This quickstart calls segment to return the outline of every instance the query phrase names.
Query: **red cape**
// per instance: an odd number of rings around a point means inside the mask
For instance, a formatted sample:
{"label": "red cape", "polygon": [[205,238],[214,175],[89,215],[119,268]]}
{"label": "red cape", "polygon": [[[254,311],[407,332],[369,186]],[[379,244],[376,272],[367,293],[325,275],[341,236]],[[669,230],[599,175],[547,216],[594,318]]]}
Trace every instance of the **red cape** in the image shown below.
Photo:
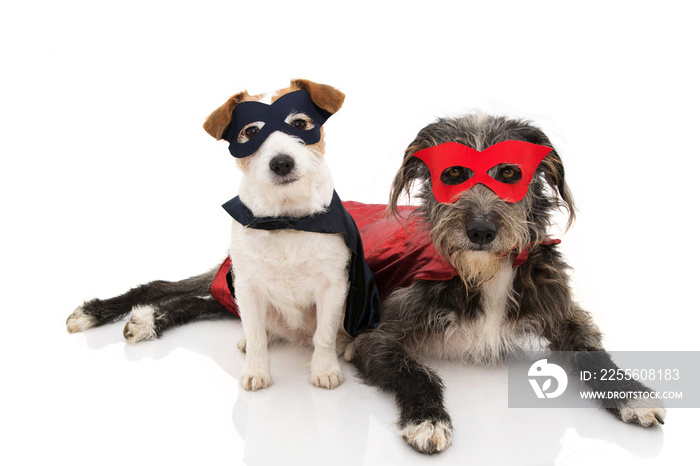
{"label": "red cape", "polygon": [[357,224],[364,246],[366,260],[375,277],[379,289],[380,299],[385,299],[395,289],[408,286],[416,280],[445,281],[457,276],[457,272],[435,249],[427,231],[415,222],[411,222],[406,218],[417,208],[412,206],[399,206],[399,212],[402,218],[398,220],[392,216],[387,216],[386,205],[366,204],[349,201],[343,203]]}

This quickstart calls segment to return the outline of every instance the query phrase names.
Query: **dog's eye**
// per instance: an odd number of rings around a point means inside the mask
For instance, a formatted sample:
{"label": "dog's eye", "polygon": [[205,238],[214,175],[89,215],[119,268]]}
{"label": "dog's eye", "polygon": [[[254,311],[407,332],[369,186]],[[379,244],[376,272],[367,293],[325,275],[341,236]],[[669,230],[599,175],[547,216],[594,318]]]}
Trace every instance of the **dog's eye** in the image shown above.
{"label": "dog's eye", "polygon": [[285,119],[285,123],[289,125],[298,130],[310,130],[314,128],[314,124],[312,119],[308,115],[301,113],[292,113]]}
{"label": "dog's eye", "polygon": [[522,179],[522,174],[521,170],[517,166],[511,165],[502,165],[497,168],[495,179],[501,182],[506,183],[515,183],[521,179]]}
{"label": "dog's eye", "polygon": [[299,130],[303,130],[307,129],[308,123],[306,120],[302,119],[296,119],[291,122],[291,126]]}
{"label": "dog's eye", "polygon": [[246,125],[240,132],[237,138],[238,143],[243,143],[247,142],[260,132],[261,129],[264,124],[263,122],[257,122]]}
{"label": "dog's eye", "polygon": [[441,180],[444,184],[451,185],[457,185],[462,183],[466,181],[473,176],[473,172],[469,169],[464,167],[455,166],[446,169],[441,175]]}

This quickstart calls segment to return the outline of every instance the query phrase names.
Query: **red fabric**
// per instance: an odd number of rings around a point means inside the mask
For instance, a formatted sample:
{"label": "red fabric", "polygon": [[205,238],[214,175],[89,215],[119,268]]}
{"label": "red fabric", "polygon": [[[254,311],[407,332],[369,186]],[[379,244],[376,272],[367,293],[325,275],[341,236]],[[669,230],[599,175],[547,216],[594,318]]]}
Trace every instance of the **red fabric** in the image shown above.
{"label": "red fabric", "polygon": [[[536,242],[533,241],[520,253],[514,258],[512,267],[515,268],[521,265],[527,261],[529,252],[529,248]],[[556,244],[560,244],[562,240],[556,239],[546,238],[539,244],[549,245]]]}
{"label": "red fabric", "polygon": [[[552,148],[521,141],[510,140],[495,144],[482,151],[478,151],[465,145],[454,142],[449,142],[417,151],[414,156],[422,160],[428,167],[431,173],[432,187],[435,198],[442,203],[453,203],[462,192],[467,190],[479,183],[485,185],[505,201],[511,203],[519,202],[526,194],[533,176],[539,165]],[[520,168],[522,177],[514,183],[503,183],[491,177],[487,172],[491,169],[502,164],[514,165]],[[443,172],[450,167],[465,167],[471,170],[475,175],[458,185],[445,184],[441,179]]]}
{"label": "red fabric", "polygon": [[[399,221],[392,217],[387,217],[386,205],[366,204],[350,201],[342,203],[355,221],[360,232],[364,248],[366,261],[375,276],[381,299],[385,299],[396,288],[408,286],[416,280],[443,281],[457,276],[456,270],[443,258],[437,253],[427,232],[415,224],[406,225],[407,221]],[[405,219],[416,207],[402,205],[398,210]]]}
{"label": "red fabric", "polygon": [[239,316],[238,307],[234,300],[231,292],[229,288],[226,276],[230,270],[231,266],[231,262],[230,257],[227,256],[225,260],[218,270],[212,283],[210,289],[213,298],[237,316]]}

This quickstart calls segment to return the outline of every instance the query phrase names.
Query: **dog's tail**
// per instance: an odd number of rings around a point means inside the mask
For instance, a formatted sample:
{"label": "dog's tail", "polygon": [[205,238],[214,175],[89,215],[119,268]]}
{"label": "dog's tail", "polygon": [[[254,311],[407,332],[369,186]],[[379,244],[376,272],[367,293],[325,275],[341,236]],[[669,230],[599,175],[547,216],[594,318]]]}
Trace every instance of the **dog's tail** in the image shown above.
{"label": "dog's tail", "polygon": [[194,298],[211,298],[210,287],[218,268],[216,268],[202,274],[178,281],[170,281],[158,280],[138,286],[118,296],[104,300],[100,299],[93,299],[85,302],[75,310],[68,320],[68,329],[71,333],[114,322],[122,318],[134,309],[143,306],[152,306]]}
{"label": "dog's tail", "polygon": [[406,351],[401,342],[403,332],[389,321],[380,325],[377,329],[363,333],[357,337],[347,355],[359,370],[366,384],[377,386],[383,390],[393,393],[400,412],[399,426],[401,435],[411,447],[423,453],[433,453],[442,451],[451,443],[452,431],[451,419],[445,409],[443,396],[444,386],[439,376],[433,371],[422,364]]}

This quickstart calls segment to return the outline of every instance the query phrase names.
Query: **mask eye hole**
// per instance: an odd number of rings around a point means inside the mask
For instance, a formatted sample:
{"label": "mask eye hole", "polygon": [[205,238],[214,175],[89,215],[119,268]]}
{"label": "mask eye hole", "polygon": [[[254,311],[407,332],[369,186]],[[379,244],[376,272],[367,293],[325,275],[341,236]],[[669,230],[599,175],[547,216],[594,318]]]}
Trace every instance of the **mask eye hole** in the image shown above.
{"label": "mask eye hole", "polygon": [[475,174],[469,169],[465,167],[453,166],[455,167],[450,167],[443,171],[441,175],[441,180],[444,184],[449,185],[455,185],[462,184]]}
{"label": "mask eye hole", "polygon": [[289,125],[298,130],[309,130],[314,128],[314,124],[312,119],[308,115],[301,113],[292,113],[285,119],[285,123]]}
{"label": "mask eye hole", "polygon": [[248,142],[252,138],[259,133],[264,124],[263,122],[255,122],[247,125],[241,130],[237,138],[237,142],[242,143]]}
{"label": "mask eye hole", "polygon": [[512,184],[517,182],[522,179],[522,172],[518,166],[510,164],[503,164],[495,167],[495,174],[491,176],[498,181],[503,183]]}

